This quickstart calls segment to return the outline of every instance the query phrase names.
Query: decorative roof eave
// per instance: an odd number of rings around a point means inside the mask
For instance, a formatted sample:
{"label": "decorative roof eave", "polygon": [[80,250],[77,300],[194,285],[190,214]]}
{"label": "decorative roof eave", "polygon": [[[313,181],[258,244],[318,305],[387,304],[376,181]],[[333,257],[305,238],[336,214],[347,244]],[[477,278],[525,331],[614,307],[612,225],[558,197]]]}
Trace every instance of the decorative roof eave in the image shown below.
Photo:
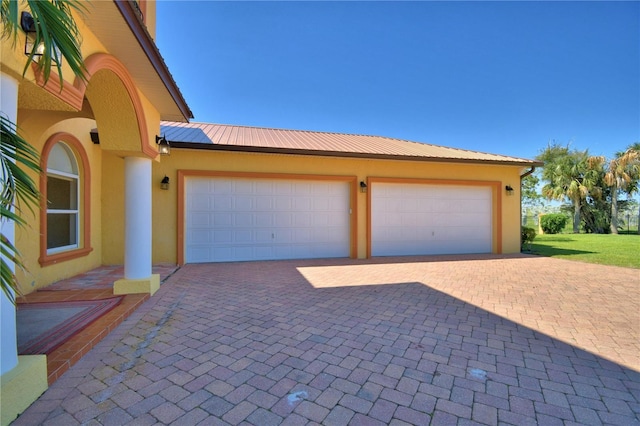
{"label": "decorative roof eave", "polygon": [[165,86],[173,98],[184,117],[188,121],[193,115],[177,85],[158,49],[154,41],[140,18],[139,12],[134,7],[133,2],[113,0],[141,46],[147,57],[152,64]]}
{"label": "decorative roof eave", "polygon": [[332,157],[369,159],[432,162],[441,163],[459,163],[472,164],[536,167],[543,166],[542,162],[531,160],[510,161],[496,160],[487,160],[463,158],[414,156],[349,152],[282,148],[247,146],[210,144],[170,141],[171,147],[179,149],[189,149],[232,152],[261,153],[292,155],[300,155]]}

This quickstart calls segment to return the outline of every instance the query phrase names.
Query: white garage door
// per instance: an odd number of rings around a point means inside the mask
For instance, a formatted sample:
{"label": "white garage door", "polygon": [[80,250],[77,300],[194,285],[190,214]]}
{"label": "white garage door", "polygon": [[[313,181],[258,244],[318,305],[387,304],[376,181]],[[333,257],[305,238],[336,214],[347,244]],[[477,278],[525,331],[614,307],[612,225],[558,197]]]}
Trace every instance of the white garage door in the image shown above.
{"label": "white garage door", "polygon": [[490,187],[454,186],[445,186],[418,184],[372,183],[371,245],[372,256],[490,253],[492,249],[492,193]]}
{"label": "white garage door", "polygon": [[349,184],[344,182],[262,179],[193,177],[186,179],[186,223],[185,260],[189,263],[339,257],[349,257],[350,237]]}

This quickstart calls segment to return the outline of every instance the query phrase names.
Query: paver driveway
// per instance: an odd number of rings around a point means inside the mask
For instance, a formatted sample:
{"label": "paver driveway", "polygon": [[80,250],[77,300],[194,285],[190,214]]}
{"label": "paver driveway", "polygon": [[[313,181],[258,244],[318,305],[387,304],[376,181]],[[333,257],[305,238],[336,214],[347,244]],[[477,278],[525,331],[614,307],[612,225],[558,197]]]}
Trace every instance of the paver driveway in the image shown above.
{"label": "paver driveway", "polygon": [[636,270],[517,255],[510,257],[385,258],[372,261],[328,260],[186,265],[170,278],[157,294],[62,377],[17,420],[15,424],[226,424],[474,424],[638,424],[640,415],[640,273]]}

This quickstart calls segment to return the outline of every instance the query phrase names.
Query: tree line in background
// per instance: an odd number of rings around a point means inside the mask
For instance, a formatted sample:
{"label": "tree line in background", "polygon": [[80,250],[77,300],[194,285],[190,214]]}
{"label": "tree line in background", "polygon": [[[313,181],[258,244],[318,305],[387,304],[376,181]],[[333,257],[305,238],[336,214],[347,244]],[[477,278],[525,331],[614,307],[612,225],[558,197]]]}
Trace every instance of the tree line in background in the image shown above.
{"label": "tree line in background", "polygon": [[636,215],[640,223],[640,212],[638,204],[631,196],[640,193],[640,142],[636,142],[627,147],[624,151],[617,152],[614,158],[608,159],[602,156],[591,156],[587,150],[578,150],[556,143],[550,144],[535,158],[545,164],[538,172],[522,179],[522,200],[523,210],[538,212],[545,211],[544,200],[554,200],[562,202],[559,211],[569,213],[573,220],[573,232],[602,233],[618,234],[625,223],[624,219],[626,215],[628,227],[630,215]]}

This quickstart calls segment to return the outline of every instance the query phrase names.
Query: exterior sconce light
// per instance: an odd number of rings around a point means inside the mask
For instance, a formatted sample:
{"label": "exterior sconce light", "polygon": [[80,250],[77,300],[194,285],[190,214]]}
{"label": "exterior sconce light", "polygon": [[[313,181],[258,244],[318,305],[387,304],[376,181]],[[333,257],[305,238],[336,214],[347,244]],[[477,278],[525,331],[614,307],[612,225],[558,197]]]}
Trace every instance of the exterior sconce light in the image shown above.
{"label": "exterior sconce light", "polygon": [[512,196],[514,193],[514,189],[510,185],[506,185],[505,187],[506,193],[508,196]]}
{"label": "exterior sconce light", "polygon": [[[44,54],[45,46],[44,42],[40,38],[36,26],[37,25],[32,15],[28,11],[23,11],[21,14],[20,26],[26,35],[24,52],[26,56],[40,57]],[[59,48],[54,45],[54,50],[52,58],[53,61],[59,64],[61,60],[61,52]]]}
{"label": "exterior sconce light", "polygon": [[158,146],[158,151],[160,155],[170,155],[170,146],[165,136],[156,136],[156,143]]}
{"label": "exterior sconce light", "polygon": [[163,190],[168,190],[169,188],[169,177],[165,175],[163,179],[161,180],[160,187]]}
{"label": "exterior sconce light", "polygon": [[366,193],[367,191],[367,184],[363,181],[361,181],[359,185],[360,187],[360,192],[362,193]]}

